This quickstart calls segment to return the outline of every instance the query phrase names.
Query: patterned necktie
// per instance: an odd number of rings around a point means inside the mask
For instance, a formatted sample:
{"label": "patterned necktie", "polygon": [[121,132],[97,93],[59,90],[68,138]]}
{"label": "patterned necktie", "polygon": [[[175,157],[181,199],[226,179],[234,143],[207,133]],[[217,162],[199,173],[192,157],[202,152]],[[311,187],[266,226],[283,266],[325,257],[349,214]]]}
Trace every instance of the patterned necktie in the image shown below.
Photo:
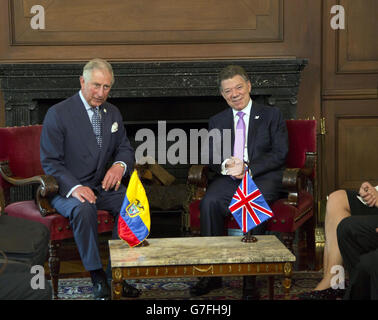
{"label": "patterned necktie", "polygon": [[240,110],[237,114],[239,117],[236,128],[235,136],[234,151],[234,157],[236,157],[243,161],[244,161],[244,156],[245,136],[245,123],[242,117],[246,114]]}
{"label": "patterned necktie", "polygon": [[96,108],[92,108],[93,113],[92,120],[92,124],[94,132],[95,135],[100,149],[101,149],[102,145],[102,135],[101,116],[100,112],[99,107],[94,107]]}

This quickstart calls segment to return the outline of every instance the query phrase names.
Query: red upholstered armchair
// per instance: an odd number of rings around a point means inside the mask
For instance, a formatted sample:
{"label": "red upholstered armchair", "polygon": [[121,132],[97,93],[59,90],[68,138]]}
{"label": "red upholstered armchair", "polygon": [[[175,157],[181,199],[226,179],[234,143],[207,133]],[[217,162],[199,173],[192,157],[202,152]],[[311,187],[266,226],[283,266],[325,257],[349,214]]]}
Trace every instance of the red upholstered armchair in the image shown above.
{"label": "red upholstered armchair", "polygon": [[[51,176],[45,175],[42,169],[40,161],[40,137],[42,128],[41,124],[23,127],[14,127],[0,128],[0,200],[6,214],[13,216],[35,221],[42,223],[50,230],[49,257],[48,262],[53,286],[54,298],[57,299],[58,289],[58,283],[60,264],[60,248],[62,244],[62,240],[73,238],[73,234],[68,219],[55,212],[49,203],[49,198],[58,192],[58,186],[55,179]],[[36,188],[35,200],[14,202],[10,204],[10,188],[13,186],[21,186],[35,184]],[[108,212],[98,210],[98,233],[113,231],[114,219]]]}
{"label": "red upholstered armchair", "polygon": [[[307,234],[307,247],[312,251],[315,246],[315,239],[314,232],[315,225],[313,220],[315,203],[314,196],[316,153],[317,148],[316,143],[316,120],[286,120],[288,132],[289,142],[289,150],[286,163],[286,169],[283,176],[283,184],[289,192],[287,198],[280,199],[273,203],[271,208],[274,213],[274,217],[268,220],[267,230],[280,233],[282,239],[286,246],[292,250],[293,241],[295,232],[300,226],[305,225],[305,230]],[[191,167],[189,173],[188,182],[192,187],[192,200],[189,204],[190,222],[191,230],[192,234],[199,234],[200,224],[199,215],[200,217],[199,204],[206,191],[207,183],[207,166],[197,165]],[[232,229],[240,229],[230,213],[225,226],[225,234]]]}

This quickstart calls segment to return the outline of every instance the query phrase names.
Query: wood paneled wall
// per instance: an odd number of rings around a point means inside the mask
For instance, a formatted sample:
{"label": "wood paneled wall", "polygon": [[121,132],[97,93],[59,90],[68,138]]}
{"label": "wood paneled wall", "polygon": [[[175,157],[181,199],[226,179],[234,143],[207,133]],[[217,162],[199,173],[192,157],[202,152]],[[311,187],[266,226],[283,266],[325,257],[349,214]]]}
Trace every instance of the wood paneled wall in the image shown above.
{"label": "wood paneled wall", "polygon": [[326,128],[322,173],[323,196],[337,189],[344,188],[358,189],[362,181],[369,181],[378,185],[378,43],[378,24],[377,20],[378,2],[374,0],[345,0],[341,1],[327,0],[323,8],[323,17],[329,16],[330,8],[337,3],[345,8],[345,29],[334,30],[330,27],[329,20],[324,19],[323,28],[323,41],[322,114],[325,118]]}
{"label": "wood paneled wall", "polygon": [[[309,58],[309,65],[305,68],[298,98],[298,117],[320,117],[320,68],[321,48],[320,44],[321,16],[321,3],[317,1],[289,0],[238,0],[230,1],[208,0],[131,0],[127,1],[111,0],[63,0],[2,0],[0,4],[0,62],[47,62],[86,61],[96,56],[112,61],[191,60],[284,57]],[[29,8],[38,4],[45,8],[45,30],[33,30],[30,24],[32,15]]]}
{"label": "wood paneled wall", "polygon": [[[254,42],[271,42],[283,40],[283,0],[226,1],[212,0],[177,0],[173,1],[165,0],[130,0],[126,1],[112,0],[103,1],[99,0],[67,0],[63,1],[55,0],[41,1],[25,0],[14,2],[10,9],[12,21],[12,44],[19,45],[91,45],[95,44],[108,45],[122,45],[139,44],[143,45],[217,43]],[[30,28],[30,9],[37,3],[41,5],[46,9],[46,29],[36,32]]]}
{"label": "wood paneled wall", "polygon": [[[283,57],[309,58],[309,64],[304,70],[298,97],[298,118],[325,118],[326,131],[320,151],[320,189],[323,197],[337,188],[357,187],[361,180],[370,180],[378,183],[377,150],[378,104],[377,84],[378,74],[377,0],[238,0],[230,1],[208,0],[133,0],[125,1],[109,0],[105,1],[95,0],[2,0],[0,4],[0,63],[25,62],[61,62],[86,61],[96,56],[113,61],[190,60]],[[33,30],[30,25],[31,18],[30,7],[38,4],[45,8],[45,30]],[[333,30],[330,26],[332,5],[342,5],[345,10],[345,30]],[[0,125],[4,123],[4,108],[0,105]],[[364,164],[360,162],[358,156],[363,153]]]}

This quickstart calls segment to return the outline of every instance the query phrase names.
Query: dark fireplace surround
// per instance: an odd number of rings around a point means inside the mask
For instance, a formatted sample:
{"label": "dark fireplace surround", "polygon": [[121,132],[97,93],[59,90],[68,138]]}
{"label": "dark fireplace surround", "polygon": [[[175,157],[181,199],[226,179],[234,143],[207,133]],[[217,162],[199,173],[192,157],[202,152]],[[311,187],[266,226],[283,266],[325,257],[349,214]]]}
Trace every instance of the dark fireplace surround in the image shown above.
{"label": "dark fireplace surround", "polygon": [[[207,127],[207,121],[209,117],[228,107],[220,95],[217,85],[217,75],[222,68],[230,64],[242,65],[251,77],[253,98],[263,101],[269,105],[279,107],[286,119],[296,118],[297,95],[300,82],[300,73],[307,64],[307,59],[261,59],[209,61],[147,62],[136,62],[112,63],[115,75],[115,82],[108,100],[119,108],[122,114],[132,143],[137,129],[144,127],[157,127],[157,120],[165,120],[167,129],[181,127],[185,129]],[[78,91],[80,87],[79,80],[84,63],[69,64],[65,63],[42,63],[22,64],[0,64],[0,92],[3,96],[5,109],[5,126],[21,126],[41,123],[48,108]]]}
{"label": "dark fireplace surround", "polygon": [[[264,99],[269,105],[279,107],[282,111],[285,118],[295,118],[296,114],[297,95],[300,82],[300,72],[307,64],[307,59],[265,59],[177,62],[138,62],[112,63],[116,81],[111,91],[109,100],[117,105],[125,115],[125,121],[141,121],[138,114],[134,116],[122,108],[132,108],[133,103],[139,104],[141,100],[147,101],[160,101],[161,110],[154,110],[159,119],[164,121],[164,103],[168,100],[174,98],[184,102],[187,99],[194,102],[214,98],[217,103],[222,103],[216,81],[217,75],[222,68],[230,64],[237,64],[243,66],[251,77],[252,87],[252,95]],[[2,92],[5,106],[5,114],[6,126],[15,126],[35,124],[41,123],[45,113],[51,102],[60,101],[72,95],[79,90],[79,80],[84,64],[53,63],[45,64],[38,63],[28,64],[0,64],[0,91]],[[198,109],[186,113],[195,119],[203,119],[216,113],[210,107],[202,106]],[[170,116],[179,120],[182,116],[179,112]],[[142,113],[148,119],[152,121],[150,114]],[[226,107],[224,103],[222,109]]]}
{"label": "dark fireplace surround", "polygon": [[[250,76],[252,87],[252,97],[280,109],[286,119],[296,118],[297,95],[299,87],[301,70],[309,63],[306,59],[284,58],[280,59],[262,59],[191,61],[161,62],[112,62],[115,76],[115,83],[107,100],[116,105],[122,113],[130,141],[135,148],[137,144],[134,140],[136,131],[141,128],[150,128],[156,131],[158,119],[166,121],[167,132],[172,128],[195,129],[206,128],[209,117],[228,107],[220,95],[217,83],[217,76],[220,70],[227,65],[233,64],[242,65]],[[41,124],[48,108],[54,104],[76,93],[80,87],[79,78],[85,63],[21,63],[17,64],[0,64],[0,98],[2,93],[6,126],[17,126]],[[168,165],[164,167],[174,175],[179,183],[185,183],[187,176],[189,165]],[[20,194],[13,199],[25,198],[27,194]]]}

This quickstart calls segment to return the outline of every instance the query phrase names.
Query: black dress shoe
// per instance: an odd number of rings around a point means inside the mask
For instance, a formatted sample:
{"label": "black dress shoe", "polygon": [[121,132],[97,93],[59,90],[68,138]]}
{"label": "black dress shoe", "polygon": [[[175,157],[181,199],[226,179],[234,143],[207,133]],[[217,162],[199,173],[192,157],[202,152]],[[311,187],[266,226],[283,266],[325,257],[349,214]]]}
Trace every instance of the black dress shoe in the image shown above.
{"label": "black dress shoe", "polygon": [[206,294],[215,289],[221,288],[222,286],[222,278],[220,277],[210,277],[206,278],[202,278],[198,281],[196,285],[193,286],[190,290],[191,295],[198,296]]}
{"label": "black dress shoe", "polygon": [[345,289],[334,289],[330,287],[330,288],[322,290],[315,290],[308,292],[303,293],[298,295],[299,300],[333,300],[342,299],[346,291]]}
{"label": "black dress shoe", "polygon": [[109,300],[110,298],[110,289],[106,281],[101,279],[102,280],[97,280],[93,282],[93,294],[95,299],[98,300]]}
{"label": "black dress shoe", "polygon": [[136,298],[140,296],[142,291],[130,285],[124,280],[122,284],[122,296],[125,297],[132,298]]}

